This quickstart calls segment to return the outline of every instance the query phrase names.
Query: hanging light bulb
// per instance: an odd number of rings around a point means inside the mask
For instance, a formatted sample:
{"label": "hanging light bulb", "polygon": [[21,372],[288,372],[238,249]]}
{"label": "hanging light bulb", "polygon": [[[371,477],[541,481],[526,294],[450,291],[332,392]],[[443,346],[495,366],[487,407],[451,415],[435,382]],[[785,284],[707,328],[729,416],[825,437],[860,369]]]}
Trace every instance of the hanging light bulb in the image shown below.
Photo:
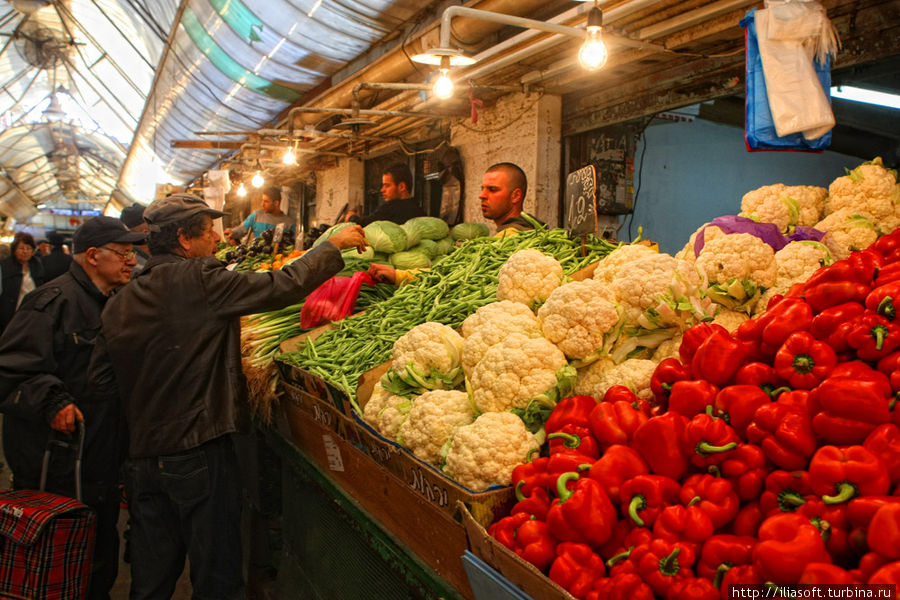
{"label": "hanging light bulb", "polygon": [[246,189],[243,182],[240,182],[240,183],[236,191],[237,196],[240,197],[245,197],[247,193]]}
{"label": "hanging light bulb", "polygon": [[282,158],[283,164],[288,166],[297,164],[296,157],[293,148],[289,146],[286,150]]}
{"label": "hanging light bulb", "polygon": [[608,52],[605,44],[602,38],[602,11],[595,5],[588,14],[585,40],[578,53],[578,59],[582,67],[590,71],[598,70],[606,64],[608,57]]}
{"label": "hanging light bulb", "polygon": [[263,186],[265,182],[260,170],[257,170],[251,180],[251,183],[254,187],[259,188]]}
{"label": "hanging light bulb", "polygon": [[440,73],[433,87],[433,92],[436,97],[440,99],[446,99],[451,97],[455,86],[449,76],[449,69],[445,68],[441,68]]}

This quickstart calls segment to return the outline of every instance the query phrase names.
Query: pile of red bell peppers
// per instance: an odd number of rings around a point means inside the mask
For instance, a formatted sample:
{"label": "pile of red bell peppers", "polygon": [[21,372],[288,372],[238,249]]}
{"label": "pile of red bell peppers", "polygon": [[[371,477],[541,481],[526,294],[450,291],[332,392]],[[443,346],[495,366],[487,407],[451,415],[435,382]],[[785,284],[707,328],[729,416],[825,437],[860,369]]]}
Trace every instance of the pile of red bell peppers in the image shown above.
{"label": "pile of red bell peppers", "polygon": [[783,297],[774,297],[763,314],[743,324],[733,335],[718,325],[702,323],[685,332],[678,358],[662,360],[652,378],[653,402],[640,401],[627,387],[613,386],[600,401],[582,395],[561,400],[546,422],[548,456],[534,456],[512,472],[517,500],[509,515],[490,526],[490,534],[577,598],[642,600],[657,597],[673,600],[729,598],[729,584],[900,583],[900,315],[900,231],[881,237],[873,246],[817,271],[806,283],[796,285]]}

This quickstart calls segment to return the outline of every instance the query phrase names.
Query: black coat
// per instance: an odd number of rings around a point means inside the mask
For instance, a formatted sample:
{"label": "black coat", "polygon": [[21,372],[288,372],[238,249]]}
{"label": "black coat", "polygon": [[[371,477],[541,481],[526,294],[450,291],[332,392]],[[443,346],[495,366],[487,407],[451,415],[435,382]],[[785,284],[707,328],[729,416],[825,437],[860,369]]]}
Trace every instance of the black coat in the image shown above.
{"label": "black coat", "polygon": [[[0,262],[0,271],[2,271],[2,290],[0,290],[0,331],[4,330],[12,318],[15,311],[22,282],[22,274],[21,265],[13,255]],[[40,286],[46,281],[42,264],[39,256],[33,256],[29,262],[29,270],[36,287]]]}
{"label": "black coat", "polygon": [[44,271],[44,280],[48,282],[67,272],[73,260],[72,256],[66,253],[59,247],[54,247],[49,254],[41,257],[41,261]]}
{"label": "black coat", "polygon": [[425,216],[425,213],[415,199],[411,197],[403,199],[398,198],[384,203],[377,209],[369,215],[360,217],[351,217],[350,220],[359,224],[365,226],[375,221],[382,220],[391,221],[398,224],[402,224],[411,218]]}

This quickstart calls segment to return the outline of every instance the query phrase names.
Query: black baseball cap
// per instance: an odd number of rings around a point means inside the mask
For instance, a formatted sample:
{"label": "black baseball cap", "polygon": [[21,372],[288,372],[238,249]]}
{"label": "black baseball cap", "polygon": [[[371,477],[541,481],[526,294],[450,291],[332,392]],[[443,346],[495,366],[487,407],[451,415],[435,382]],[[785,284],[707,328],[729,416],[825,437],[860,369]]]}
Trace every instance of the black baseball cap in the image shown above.
{"label": "black baseball cap", "polygon": [[209,214],[211,218],[217,218],[223,216],[223,212],[212,208],[201,198],[195,195],[186,193],[177,193],[153,201],[144,211],[144,220],[148,223],[150,231],[159,231],[161,226],[183,220],[199,213]]}
{"label": "black baseball cap", "polygon": [[146,238],[146,234],[139,232],[132,232],[117,218],[105,216],[96,216],[86,221],[76,229],[73,235],[73,252],[77,254],[83,252],[92,247],[99,247],[111,242],[120,243],[134,243],[143,242]]}
{"label": "black baseball cap", "polygon": [[140,225],[144,223],[143,214],[146,206],[136,203],[122,209],[119,219],[130,229]]}

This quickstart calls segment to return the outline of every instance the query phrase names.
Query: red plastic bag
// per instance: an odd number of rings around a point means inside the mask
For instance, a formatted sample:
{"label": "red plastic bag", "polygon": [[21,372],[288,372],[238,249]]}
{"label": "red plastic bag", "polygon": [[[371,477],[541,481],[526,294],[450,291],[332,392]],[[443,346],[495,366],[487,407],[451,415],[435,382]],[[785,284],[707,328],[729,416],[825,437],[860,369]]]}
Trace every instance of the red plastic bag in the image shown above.
{"label": "red plastic bag", "polygon": [[316,327],[326,321],[339,321],[351,313],[363,284],[370,285],[375,285],[374,280],[364,271],[358,271],[351,277],[337,276],[330,278],[308,295],[302,307],[300,326],[305,329]]}

